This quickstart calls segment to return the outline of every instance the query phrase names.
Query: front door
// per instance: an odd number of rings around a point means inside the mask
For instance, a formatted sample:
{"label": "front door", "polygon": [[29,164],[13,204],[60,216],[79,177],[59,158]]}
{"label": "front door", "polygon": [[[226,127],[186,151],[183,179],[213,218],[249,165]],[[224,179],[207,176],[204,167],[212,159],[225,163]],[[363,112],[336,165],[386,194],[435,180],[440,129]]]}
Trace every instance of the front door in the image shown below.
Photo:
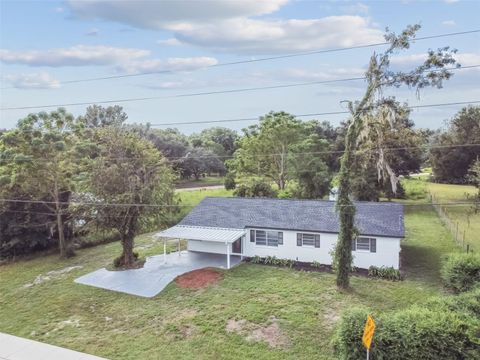
{"label": "front door", "polygon": [[242,254],[242,238],[238,238],[235,242],[232,243],[232,253]]}

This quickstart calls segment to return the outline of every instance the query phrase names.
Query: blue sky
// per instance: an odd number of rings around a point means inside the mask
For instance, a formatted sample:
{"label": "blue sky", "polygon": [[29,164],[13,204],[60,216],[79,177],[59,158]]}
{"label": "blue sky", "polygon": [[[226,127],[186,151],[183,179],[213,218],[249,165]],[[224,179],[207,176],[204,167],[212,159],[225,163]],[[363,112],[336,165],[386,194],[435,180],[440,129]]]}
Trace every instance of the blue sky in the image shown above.
{"label": "blue sky", "polygon": [[[0,54],[1,108],[159,96],[295,83],[362,76],[372,50],[381,51],[382,47],[362,49],[231,66],[206,68],[210,65],[306,51],[352,46],[381,42],[385,27],[398,32],[408,24],[419,23],[423,26],[418,37],[471,30],[479,28],[480,1],[298,1],[294,0],[126,1],[75,0],[69,1],[7,1],[1,0]],[[282,110],[297,114],[339,111],[344,110],[340,101],[358,99],[362,94],[364,82],[352,82],[250,92],[120,103],[128,114],[131,122],[169,123],[251,117],[259,116],[271,110]],[[410,105],[480,100],[480,69],[460,70],[441,90],[425,90],[419,99],[408,88],[388,92]],[[458,61],[463,65],[480,65],[480,33],[453,37],[419,41],[407,52],[398,55],[392,62],[394,69],[408,69],[418,64],[426,51],[447,45],[458,49]],[[411,115],[418,127],[438,128],[458,110],[459,106],[415,110]],[[126,74],[137,74],[174,69],[174,73],[66,84],[62,81]],[[0,128],[9,128],[33,109],[0,111]],[[192,133],[212,124],[178,125],[181,132]],[[344,114],[316,117],[337,124],[344,119]],[[248,121],[220,124],[237,130],[253,123]],[[69,106],[68,110],[77,116],[85,112],[85,106]]]}

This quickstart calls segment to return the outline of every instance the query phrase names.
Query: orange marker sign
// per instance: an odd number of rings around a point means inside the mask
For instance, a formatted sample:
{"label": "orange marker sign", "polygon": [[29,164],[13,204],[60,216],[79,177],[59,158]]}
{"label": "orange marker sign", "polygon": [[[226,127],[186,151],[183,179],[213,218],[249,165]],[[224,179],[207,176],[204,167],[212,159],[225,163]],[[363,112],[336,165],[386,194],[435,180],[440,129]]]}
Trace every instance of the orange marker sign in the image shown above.
{"label": "orange marker sign", "polygon": [[368,315],[366,323],[364,329],[363,337],[362,338],[362,342],[364,346],[367,350],[370,350],[371,345],[374,334],[375,328],[375,322],[371,316],[372,315]]}

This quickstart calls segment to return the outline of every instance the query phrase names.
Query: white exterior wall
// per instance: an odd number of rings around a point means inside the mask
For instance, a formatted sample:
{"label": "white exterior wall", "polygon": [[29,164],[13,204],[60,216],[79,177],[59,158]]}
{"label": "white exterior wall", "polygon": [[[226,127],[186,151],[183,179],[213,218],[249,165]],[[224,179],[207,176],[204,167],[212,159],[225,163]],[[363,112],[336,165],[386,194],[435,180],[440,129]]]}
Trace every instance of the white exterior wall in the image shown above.
{"label": "white exterior wall", "polygon": [[[338,234],[326,233],[320,233],[320,248],[301,246],[296,246],[297,231],[283,231],[283,244],[276,247],[261,245],[257,245],[253,242],[250,242],[250,229],[246,229],[246,234],[242,242],[243,255],[248,257],[259,256],[263,257],[268,256],[276,256],[277,258],[290,259],[305,262],[311,262],[316,261],[322,264],[328,265],[332,265],[332,252],[335,246],[337,240]],[[356,251],[353,252],[354,260],[353,262],[355,267],[368,269],[370,265],[399,268],[400,238],[376,237],[376,252]],[[226,254],[226,244],[224,243],[192,240],[188,240],[188,250],[213,253]],[[271,231],[271,229],[254,229],[261,230]]]}

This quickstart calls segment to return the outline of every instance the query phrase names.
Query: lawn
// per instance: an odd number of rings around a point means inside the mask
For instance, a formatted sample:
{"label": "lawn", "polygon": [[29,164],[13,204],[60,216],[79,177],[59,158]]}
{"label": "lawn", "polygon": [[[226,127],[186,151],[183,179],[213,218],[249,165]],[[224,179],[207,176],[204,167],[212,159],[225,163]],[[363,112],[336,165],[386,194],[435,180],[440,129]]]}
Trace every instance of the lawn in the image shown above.
{"label": "lawn", "polygon": [[[455,223],[459,223],[459,237],[463,239],[463,233],[465,230],[465,247],[468,243],[473,251],[480,251],[480,236],[478,235],[480,232],[480,213],[474,214],[472,211],[472,205],[468,204],[458,205],[445,207],[447,216]],[[439,184],[437,183],[428,183],[428,189],[435,197],[435,202],[443,203],[450,202],[466,202],[470,200],[476,191],[475,187],[466,185]]]}
{"label": "lawn", "polygon": [[225,178],[222,176],[206,176],[199,179],[200,180],[188,179],[183,179],[176,182],[176,187],[179,188],[188,188],[206,186],[219,185],[223,185],[224,183]]}
{"label": "lawn", "polygon": [[[196,290],[183,289],[172,283],[156,297],[149,299],[94,288],[73,283],[74,278],[109,264],[120,251],[120,244],[114,243],[81,250],[75,258],[63,261],[54,255],[0,266],[0,331],[114,359],[242,359],[246,358],[265,359],[307,358],[330,359],[334,357],[330,342],[336,323],[342,311],[354,305],[363,305],[380,312],[403,308],[411,304],[424,302],[430,297],[442,293],[439,276],[440,257],[456,249],[451,238],[431,207],[407,207],[406,218],[407,237],[403,243],[403,261],[407,276],[404,282],[393,282],[356,277],[352,278],[352,291],[345,294],[337,292],[332,274],[302,272],[290,269],[244,264],[224,273],[225,277],[220,283],[204,289]],[[161,253],[161,246],[153,242],[150,235],[137,237],[136,248],[142,255]],[[27,287],[38,275],[72,266],[83,266],[61,275],[55,276],[41,284]],[[269,326],[271,336],[278,338],[278,346],[270,346],[267,342],[251,340]],[[183,194],[192,202],[199,200],[191,194]],[[235,324],[243,324],[243,330],[235,332]]]}
{"label": "lawn", "polygon": [[218,189],[201,189],[194,191],[184,191],[176,193],[176,196],[179,200],[180,205],[182,205],[179,216],[178,215],[179,219],[183,218],[186,214],[204,198],[208,196],[232,196],[233,192],[232,190]]}

